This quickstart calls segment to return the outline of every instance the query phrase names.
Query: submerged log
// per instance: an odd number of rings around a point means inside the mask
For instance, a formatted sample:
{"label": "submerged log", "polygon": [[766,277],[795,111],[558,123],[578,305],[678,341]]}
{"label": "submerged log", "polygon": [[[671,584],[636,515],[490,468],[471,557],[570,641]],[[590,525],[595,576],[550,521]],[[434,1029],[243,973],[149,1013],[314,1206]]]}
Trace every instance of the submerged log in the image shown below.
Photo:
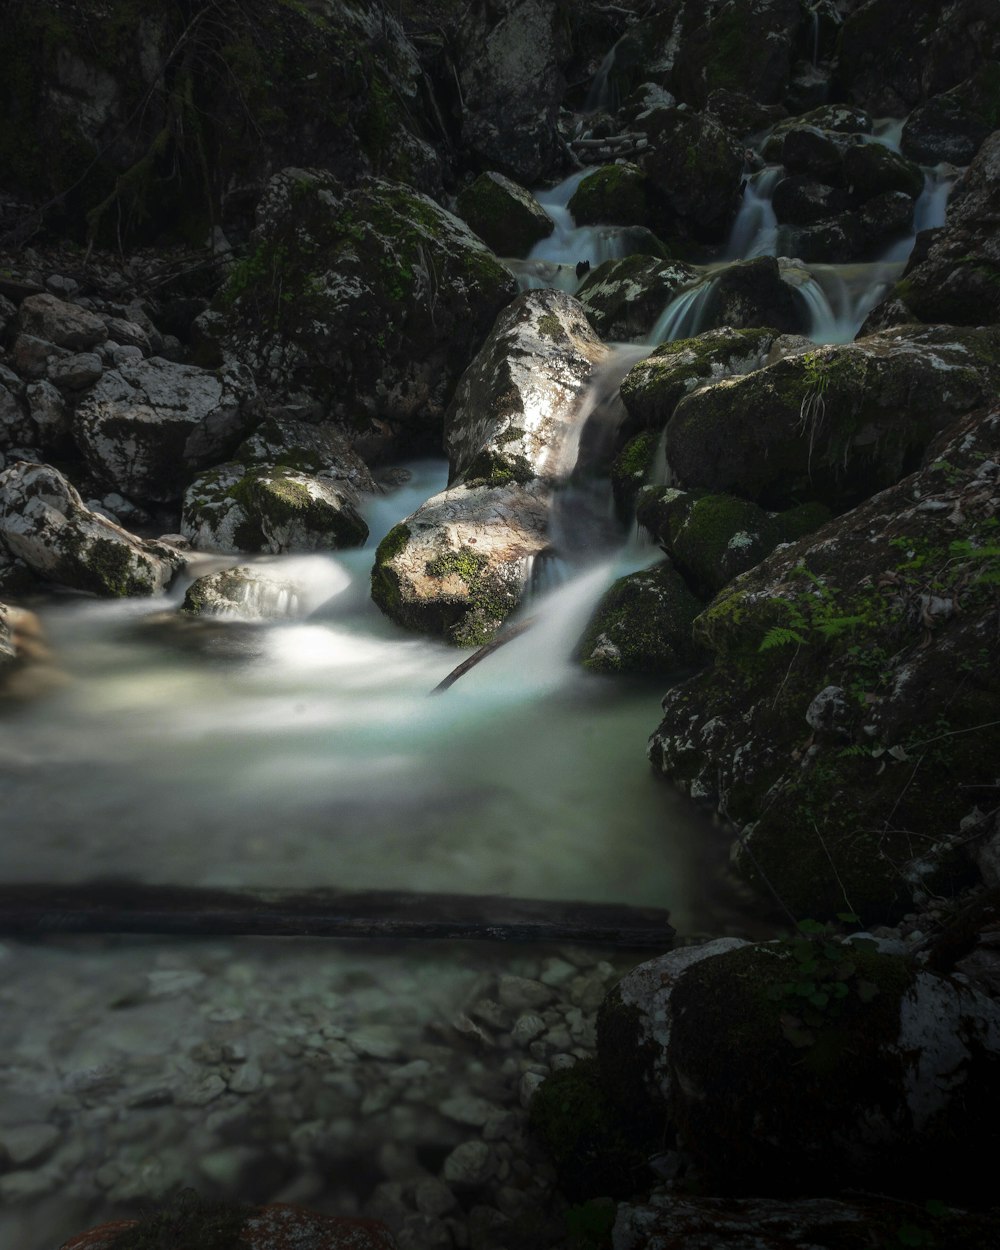
{"label": "submerged log", "polygon": [[503,630],[496,638],[481,647],[449,673],[429,694],[434,695],[444,692],[462,676],[491,654],[517,637],[533,626],[537,618],[533,616]]}
{"label": "submerged log", "polygon": [[674,935],[667,910],[581,901],[524,899],[495,896],[389,891],[222,889],[98,882],[78,885],[25,884],[0,886],[0,935],[25,937],[75,933],[155,934],[204,937],[227,935],[329,937],[356,939],[451,939],[529,942],[572,942],[621,947],[668,949]]}

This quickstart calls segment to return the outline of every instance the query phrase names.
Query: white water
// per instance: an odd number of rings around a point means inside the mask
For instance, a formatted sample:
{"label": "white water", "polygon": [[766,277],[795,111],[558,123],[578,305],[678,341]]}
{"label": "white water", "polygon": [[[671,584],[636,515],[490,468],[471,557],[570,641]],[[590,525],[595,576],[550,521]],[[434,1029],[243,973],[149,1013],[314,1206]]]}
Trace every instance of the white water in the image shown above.
{"label": "white water", "polygon": [[740,208],[724,252],[725,260],[748,259],[759,256],[777,254],[778,226],[772,203],[773,190],[785,173],[781,165],[771,165],[762,169],[748,178]]}

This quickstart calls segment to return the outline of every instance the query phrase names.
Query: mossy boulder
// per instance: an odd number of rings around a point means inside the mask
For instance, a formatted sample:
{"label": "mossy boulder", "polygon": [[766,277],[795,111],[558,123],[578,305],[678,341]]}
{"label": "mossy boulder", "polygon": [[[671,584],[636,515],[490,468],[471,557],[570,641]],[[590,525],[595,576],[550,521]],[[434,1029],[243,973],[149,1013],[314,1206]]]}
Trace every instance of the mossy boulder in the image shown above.
{"label": "mossy boulder", "polygon": [[226,349],[243,358],[276,393],[305,392],[322,402],[329,416],[363,432],[374,421],[400,423],[412,444],[439,442],[442,416],[459,376],[487,335],[498,312],[516,293],[515,279],[467,226],[426,197],[401,184],[372,180],[345,195],[330,176],[318,171],[286,170],[274,177],[258,210],[258,224],[249,255],[233,270],[215,305],[227,318]]}
{"label": "mossy boulder", "polygon": [[[896,481],[915,466],[931,439],[958,416],[988,401],[1000,381],[1000,335],[992,328],[907,327],[875,334],[847,345],[820,348],[784,358],[763,368],[697,390],[677,403],[667,429],[666,457],[681,486],[741,496],[774,510],[813,498],[838,510]],[[630,411],[636,401],[623,393]]]}
{"label": "mossy boulder", "polygon": [[622,162],[600,168],[583,179],[569,202],[568,208],[578,226],[603,224],[629,226],[648,226],[653,224],[648,202],[647,179],[641,169],[631,162]]}
{"label": "mossy boulder", "polygon": [[772,201],[775,214],[780,223],[796,225],[812,225],[847,209],[849,205],[849,198],[845,190],[819,182],[810,176],[800,174],[783,178],[775,187]]}
{"label": "mossy boulder", "polygon": [[181,610],[187,616],[237,619],[243,621],[258,621],[300,619],[316,608],[322,600],[344,588],[348,579],[340,570],[334,570],[324,577],[313,571],[307,577],[301,562],[274,564],[262,563],[237,566],[199,577],[187,590]]}
{"label": "mossy boulder", "polygon": [[716,243],[724,240],[735,218],[739,204],[743,157],[734,139],[714,117],[684,109],[656,107],[644,116],[643,124],[650,144],[641,160],[641,167],[657,196],[657,215],[651,223],[656,232],[667,237],[680,231],[702,242]]}
{"label": "mossy boulder", "polygon": [[662,430],[666,426],[678,404],[687,395],[710,382],[760,369],[777,336],[771,329],[736,330],[720,328],[695,337],[665,343],[631,369],[622,383],[621,395],[629,416],[628,433],[638,430]]}
{"label": "mossy boulder", "polygon": [[904,156],[883,144],[874,141],[854,143],[845,148],[843,159],[843,177],[856,202],[863,203],[884,193],[898,191],[916,199],[924,188],[924,175],[919,166]]}
{"label": "mossy boulder", "polygon": [[228,462],[196,478],[184,495],[181,526],[183,533],[197,550],[236,554],[322,551],[364,545],[369,531],[358,510],[358,492],[345,480],[301,472],[277,464],[249,468],[237,462]]}
{"label": "mossy boulder", "polygon": [[557,290],[527,291],[499,316],[492,334],[460,382],[446,421],[446,440],[451,470],[449,488],[431,499],[389,533],[378,548],[372,576],[372,598],[385,613],[408,628],[443,636],[460,645],[480,645],[489,640],[522,599],[534,558],[551,549],[550,526],[559,491],[574,467],[575,456],[565,455],[578,414],[579,395],[609,353],[591,329],[579,302]]}
{"label": "mossy boulder", "polygon": [[162,592],[185,562],[178,550],[165,544],[143,541],[86,507],[76,489],[53,467],[21,461],[0,474],[0,546],[25,563],[32,573],[48,581],[104,597],[150,596]]}
{"label": "mossy boulder", "polygon": [[500,257],[525,257],[535,243],[551,234],[555,224],[531,193],[503,175],[495,172],[487,172],[480,175],[458,195],[458,214]]}
{"label": "mossy boulder", "polygon": [[681,261],[667,260],[636,254],[620,260],[607,261],[588,274],[576,294],[586,309],[588,317],[603,339],[613,342],[643,341],[650,332],[660,315],[679,292],[697,281],[699,270]]}
{"label": "mossy boulder", "polygon": [[332,423],[307,421],[295,416],[289,416],[280,410],[271,410],[234,452],[234,459],[248,466],[270,466],[347,482],[358,491],[372,492],[376,489],[370,470],[351,445],[343,430]]}
{"label": "mossy boulder", "polygon": [[880,952],[873,940],[835,939],[824,933],[757,945],[724,940],[669,953],[630,972],[603,1003],[598,1024],[599,1067],[629,1073],[632,1101],[645,1092],[711,1192],[762,1195],[813,1194],[819,1175],[833,1189],[857,1184],[923,1199],[929,1184],[950,1197],[978,1193],[990,1167],[972,1125],[991,1143],[1000,1137],[989,1108],[1000,1083],[1000,1007],[966,985],[915,968],[898,956]]}
{"label": "mossy boulder", "polygon": [[591,672],[669,674],[697,665],[705,653],[692,641],[692,623],[703,607],[668,560],[647,569],[626,575],[615,582],[603,596],[575,650],[576,659]]}
{"label": "mossy boulder", "polygon": [[773,888],[795,914],[825,918],[845,909],[873,918],[896,914],[929,888],[947,894],[973,879],[976,872],[961,850],[960,823],[991,785],[1000,742],[993,712],[1000,692],[988,641],[995,617],[994,583],[998,575],[995,464],[1000,461],[1000,411],[973,413],[932,444],[925,467],[789,547],[780,548],[724,590],[694,622],[694,636],[715,654],[715,666],[666,694],[663,722],[651,740],[651,758],[658,769],[693,796],[709,800],[743,832],[736,849],[736,868],[764,893]]}

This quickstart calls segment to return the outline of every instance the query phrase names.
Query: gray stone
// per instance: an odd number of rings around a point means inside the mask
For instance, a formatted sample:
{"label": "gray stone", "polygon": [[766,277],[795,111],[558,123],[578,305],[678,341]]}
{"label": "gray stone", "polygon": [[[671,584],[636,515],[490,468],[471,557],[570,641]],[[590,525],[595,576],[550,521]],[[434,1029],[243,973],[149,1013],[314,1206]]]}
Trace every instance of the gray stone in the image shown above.
{"label": "gray stone", "polygon": [[443,1115],[455,1122],[475,1127],[483,1127],[495,1111],[494,1105],[484,1099],[464,1094],[445,1099],[440,1105],[440,1110]]}
{"label": "gray stone", "polygon": [[444,1181],[451,1185],[463,1187],[477,1187],[483,1185],[492,1175],[496,1167],[496,1159],[492,1149],[486,1142],[475,1140],[463,1143],[455,1148],[445,1159],[442,1170]]}
{"label": "gray stone", "polygon": [[60,1138],[60,1131],[50,1124],[27,1124],[17,1127],[0,1129],[0,1158],[5,1156],[9,1166],[19,1168],[34,1166],[44,1161],[52,1152]]}
{"label": "gray stone", "polygon": [[535,980],[511,975],[502,975],[499,980],[498,997],[502,1005],[516,1010],[545,1007],[556,999],[556,992],[553,988]]}
{"label": "gray stone", "polygon": [[26,379],[39,379],[45,376],[52,361],[71,354],[47,340],[33,335],[22,333],[16,339],[10,351],[10,361],[17,373]]}
{"label": "gray stone", "polygon": [[108,332],[102,319],[94,314],[49,294],[40,294],[27,297],[21,304],[18,314],[18,326],[21,333],[31,335],[72,351],[85,351],[106,341]]}
{"label": "gray stone", "polygon": [[229,1077],[227,1082],[229,1090],[239,1094],[248,1094],[257,1092],[261,1087],[263,1080],[263,1074],[261,1068],[255,1063],[250,1062],[239,1065]]}
{"label": "gray stone", "polygon": [[99,380],[103,373],[103,365],[99,356],[93,352],[88,353],[79,353],[57,360],[49,367],[48,374],[50,381],[59,388],[69,390],[80,390]]}
{"label": "gray stone", "polygon": [[25,391],[31,420],[35,430],[34,443],[43,448],[61,448],[70,440],[70,420],[65,401],[61,393],[51,382],[42,380],[29,385]]}
{"label": "gray stone", "polygon": [[438,1218],[455,1209],[457,1203],[457,1199],[451,1190],[439,1180],[432,1178],[427,1178],[418,1182],[414,1189],[414,1198],[418,1211],[425,1215]]}

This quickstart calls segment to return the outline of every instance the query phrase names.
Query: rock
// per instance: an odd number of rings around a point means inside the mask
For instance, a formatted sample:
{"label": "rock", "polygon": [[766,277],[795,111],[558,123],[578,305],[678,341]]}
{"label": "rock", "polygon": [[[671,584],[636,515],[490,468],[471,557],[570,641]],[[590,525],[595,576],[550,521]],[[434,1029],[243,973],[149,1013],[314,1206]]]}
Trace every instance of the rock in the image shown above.
{"label": "rock", "polygon": [[461,381],[447,417],[445,438],[451,467],[451,485],[390,532],[379,546],[372,576],[372,595],[381,609],[406,627],[443,635],[462,645],[479,645],[488,640],[520,601],[526,584],[530,559],[550,547],[549,523],[556,483],[568,476],[570,466],[562,463],[562,451],[576,418],[579,392],[608,351],[594,334],[577,301],[559,291],[528,291],[499,317],[493,333]]}
{"label": "rock", "polygon": [[562,66],[568,54],[567,31],[553,6],[543,0],[501,0],[491,9],[466,6],[452,29],[462,105],[461,139],[475,166],[498,170],[525,185],[537,183],[554,165],[561,149],[555,123],[566,86]]}
{"label": "rock", "polygon": [[[921,1191],[924,1176],[937,1175],[938,1183],[976,1193],[987,1164],[969,1124],[981,1125],[985,1141],[997,1133],[985,1108],[1000,1080],[1000,1007],[976,991],[855,942],[848,945],[800,936],[771,944],[704,947],[675,952],[644,965],[619,984],[598,1024],[602,1072],[614,1067],[639,1069],[633,1079],[676,1129],[679,1147],[691,1155],[707,1185],[724,1185],[730,1192],[760,1195],[811,1192],[818,1169],[837,1186],[875,1182],[893,1192]],[[815,992],[807,1001],[795,991],[807,956]],[[945,1161],[939,1154],[941,1140],[952,1140],[954,1154]],[[754,1151],[746,1151],[747,1133],[756,1133]],[[717,1078],[720,1070],[728,1073],[724,1090]]]}
{"label": "rock", "polygon": [[[109,317],[106,322],[108,341],[112,344],[124,347],[132,347],[138,349],[143,356],[147,356],[153,353],[153,346],[150,335],[141,324],[118,317]],[[156,347],[162,347],[161,341]]]}
{"label": "rock", "polygon": [[755,371],[762,366],[775,340],[775,333],[768,329],[735,330],[720,328],[694,338],[677,340],[663,344],[631,369],[622,383],[621,394],[630,419],[621,435],[630,435],[639,430],[663,430],[681,399],[703,385],[725,378]]}
{"label": "rock", "polygon": [[[694,623],[694,636],[714,652],[716,666],[666,694],[662,724],[650,741],[653,764],[694,797],[712,800],[743,833],[736,849],[736,869],[759,888],[775,890],[794,913],[823,919],[845,909],[878,918],[896,914],[925,889],[951,893],[970,877],[959,826],[980,786],[990,786],[998,735],[989,709],[1000,693],[983,649],[990,627],[989,587],[997,559],[990,535],[998,485],[1000,411],[969,415],[929,447],[925,467],[788,548],[779,549],[725,590]],[[831,685],[847,691],[834,735],[816,735],[806,720],[818,696]],[[980,726],[975,733],[953,732],[957,727]]]}
{"label": "rock", "polygon": [[841,33],[835,74],[838,87],[847,92],[847,98],[877,116],[905,117],[914,106],[957,85],[990,60],[1000,60],[1000,14],[975,0],[955,0],[948,10],[947,22],[941,20],[940,0],[913,0],[905,27],[898,22],[898,9],[891,0],[871,0],[846,16]]}
{"label": "rock", "polygon": [[702,654],[692,641],[691,627],[702,606],[670,563],[662,562],[652,568],[624,576],[611,586],[595,609],[585,632],[574,651],[576,658],[590,671],[614,673],[673,673],[697,664]]}
{"label": "rock", "polygon": [[762,5],[751,0],[735,0],[720,11],[705,14],[704,6],[692,5],[694,21],[688,15],[686,25],[695,27],[679,47],[672,80],[681,98],[701,106],[712,91],[721,88],[745,92],[763,104],[775,104],[783,98],[791,73],[791,53],[799,39],[803,24],[803,13],[794,0],[770,0]]}
{"label": "rock", "polygon": [[[396,1243],[387,1227],[379,1221],[322,1214],[288,1204],[274,1203],[267,1206],[252,1208],[240,1231],[240,1240],[247,1250],[396,1250]],[[137,1221],[118,1221],[98,1227],[65,1242],[59,1250],[114,1250],[115,1243],[125,1231],[136,1226]]]}
{"label": "rock", "polygon": [[653,224],[653,217],[648,204],[647,179],[641,169],[633,163],[623,161],[599,169],[582,180],[569,202],[568,208],[578,226],[599,224],[629,226],[649,226]]}
{"label": "rock", "polygon": [[849,141],[839,132],[830,131],[797,119],[797,124],[786,129],[777,131],[774,139],[780,138],[781,144],[778,156],[791,174],[805,176],[822,184],[836,186],[844,184],[843,157]]}
{"label": "rock", "polygon": [[248,620],[295,619],[304,618],[322,602],[348,585],[347,576],[338,569],[330,568],[321,588],[317,587],[314,571],[310,579],[296,579],[295,566],[261,564],[231,568],[199,578],[188,588],[181,610],[193,616],[232,617]]}
{"label": "rock", "polygon": [[709,294],[698,315],[698,328],[706,331],[714,327],[736,330],[768,327],[785,334],[801,333],[809,326],[809,313],[795,286],[781,276],[788,271],[773,257],[764,256],[730,264],[707,279]]}
{"label": "rock", "polygon": [[533,244],[551,234],[555,224],[531,193],[498,172],[488,172],[482,174],[458,195],[458,213],[474,232],[488,244],[497,255],[507,257],[527,256]]}
{"label": "rock", "polygon": [[[958,416],[987,401],[1000,379],[999,338],[996,331],[925,327],[884,331],[843,346],[823,347],[689,394],[678,403],[666,435],[666,458],[681,486],[743,496],[771,509],[809,498],[840,508],[898,480],[917,459],[932,437]],[[635,406],[626,381],[622,395],[631,412]]]}
{"label": "rock", "polygon": [[21,332],[16,338],[11,348],[9,358],[11,364],[18,374],[29,380],[33,380],[43,378],[56,361],[71,354],[67,351],[44,339]]}
{"label": "rock", "polygon": [[71,444],[71,423],[65,400],[59,390],[50,382],[44,380],[29,384],[25,391],[31,425],[33,430],[32,445],[45,450],[65,452]]}
{"label": "rock", "polygon": [[586,311],[589,320],[602,338],[612,342],[644,341],[663,311],[681,290],[696,283],[700,276],[697,268],[682,262],[636,254],[620,260],[606,261],[588,274],[576,294]]}
{"label": "rock", "polygon": [[802,226],[815,224],[847,209],[850,201],[846,191],[816,181],[809,175],[799,175],[785,177],[775,187],[772,201],[775,214],[779,222]]}
{"label": "rock", "polygon": [[544,1008],[556,998],[556,992],[550,987],[538,981],[514,975],[506,974],[500,977],[497,994],[499,1002],[504,1006],[517,1012],[527,1008]]}
{"label": "rock", "polygon": [[[947,226],[922,238],[902,279],[886,298],[888,302],[901,301],[907,319],[963,325],[977,325],[1000,322],[1000,284],[996,281],[1000,266],[1000,239],[995,228],[1000,207],[1000,129],[984,142],[976,159],[957,184],[949,203]],[[870,319],[876,325],[883,309],[875,309]]]}
{"label": "rock", "polygon": [[64,357],[54,362],[49,369],[48,374],[50,380],[56,387],[71,391],[81,390],[99,380],[103,372],[103,365],[99,356],[91,351]]}
{"label": "rock", "polygon": [[347,482],[357,490],[374,492],[376,487],[370,471],[340,428],[328,422],[317,423],[271,411],[235,452],[236,459],[245,464],[289,469],[319,477]]}
{"label": "rock", "polygon": [[73,351],[86,351],[105,342],[108,337],[108,332],[102,319],[94,314],[49,294],[30,295],[21,302],[17,322],[19,332]]}
{"label": "rock", "polygon": [[861,203],[888,192],[898,191],[916,199],[923,190],[924,176],[919,166],[881,143],[873,142],[861,142],[846,146],[843,157],[843,177],[856,202]]}
{"label": "rock", "polygon": [[701,242],[722,242],[733,223],[739,203],[743,158],[735,143],[716,119],[709,115],[673,108],[656,108],[646,115],[643,123],[649,138],[649,150],[642,156],[641,167],[663,206],[660,215],[651,223],[658,233],[667,235],[676,231],[678,224]]}
{"label": "rock", "polygon": [[247,362],[276,393],[307,392],[322,403],[329,416],[361,429],[365,419],[408,425],[410,442],[437,442],[442,417],[458,378],[484,340],[498,312],[516,293],[514,278],[467,226],[426,197],[400,184],[375,179],[345,194],[330,173],[287,169],[274,176],[259,207],[252,254],[233,269],[215,305],[225,316],[225,348]]}
{"label": "rock", "polygon": [[244,433],[248,419],[247,406],[256,391],[245,370],[235,366],[218,373],[153,358],[126,362],[104,373],[99,382],[87,393],[76,409],[72,431],[90,468],[99,479],[128,496],[143,500],[168,502],[179,498],[192,473],[224,458]]}
{"label": "rock", "polygon": [[1000,70],[994,62],[984,66],[970,79],[920,105],[911,112],[905,123],[901,138],[901,150],[909,158],[922,164],[935,165],[944,162],[957,166],[965,166],[971,163],[983,142],[995,127],[997,120],[993,103],[1000,78]]}
{"label": "rock", "polygon": [[184,562],[178,552],[160,543],[142,541],[85,507],[78,493],[53,467],[21,461],[0,474],[0,542],[41,578],[106,597],[159,594]]}
{"label": "rock", "polygon": [[497,1165],[492,1148],[484,1141],[473,1140],[459,1145],[446,1157],[442,1169],[442,1177],[448,1185],[465,1188],[481,1187],[492,1175]]}
{"label": "rock", "polygon": [[936,1230],[947,1228],[949,1238],[968,1239],[971,1245],[981,1236],[989,1236],[996,1213],[971,1214],[947,1208],[938,1215],[923,1210],[901,1225],[900,1203],[871,1199],[797,1198],[791,1201],[774,1198],[716,1198],[681,1195],[668,1188],[654,1191],[647,1199],[618,1204],[613,1233],[615,1250],[642,1250],[660,1244],[697,1250],[758,1250],[763,1241],[770,1250],[800,1250],[821,1245],[859,1246],[874,1237],[889,1245],[903,1227],[906,1237],[936,1237]]}
{"label": "rock", "polygon": [[57,1128],[49,1124],[27,1124],[15,1127],[0,1128],[0,1161],[5,1161],[9,1168],[23,1168],[36,1166],[45,1160],[53,1151],[61,1136]]}
{"label": "rock", "polygon": [[769,105],[761,104],[749,94],[720,86],[710,92],[704,110],[716,117],[726,129],[741,139],[768,129],[786,116],[786,110],[779,105]]}
{"label": "rock", "polygon": [[362,545],[368,537],[368,528],[358,511],[358,495],[349,483],[280,467],[261,466],[247,470],[239,463],[226,463],[195,479],[185,493],[182,509],[182,532],[197,550],[237,553],[269,553],[322,551]]}

